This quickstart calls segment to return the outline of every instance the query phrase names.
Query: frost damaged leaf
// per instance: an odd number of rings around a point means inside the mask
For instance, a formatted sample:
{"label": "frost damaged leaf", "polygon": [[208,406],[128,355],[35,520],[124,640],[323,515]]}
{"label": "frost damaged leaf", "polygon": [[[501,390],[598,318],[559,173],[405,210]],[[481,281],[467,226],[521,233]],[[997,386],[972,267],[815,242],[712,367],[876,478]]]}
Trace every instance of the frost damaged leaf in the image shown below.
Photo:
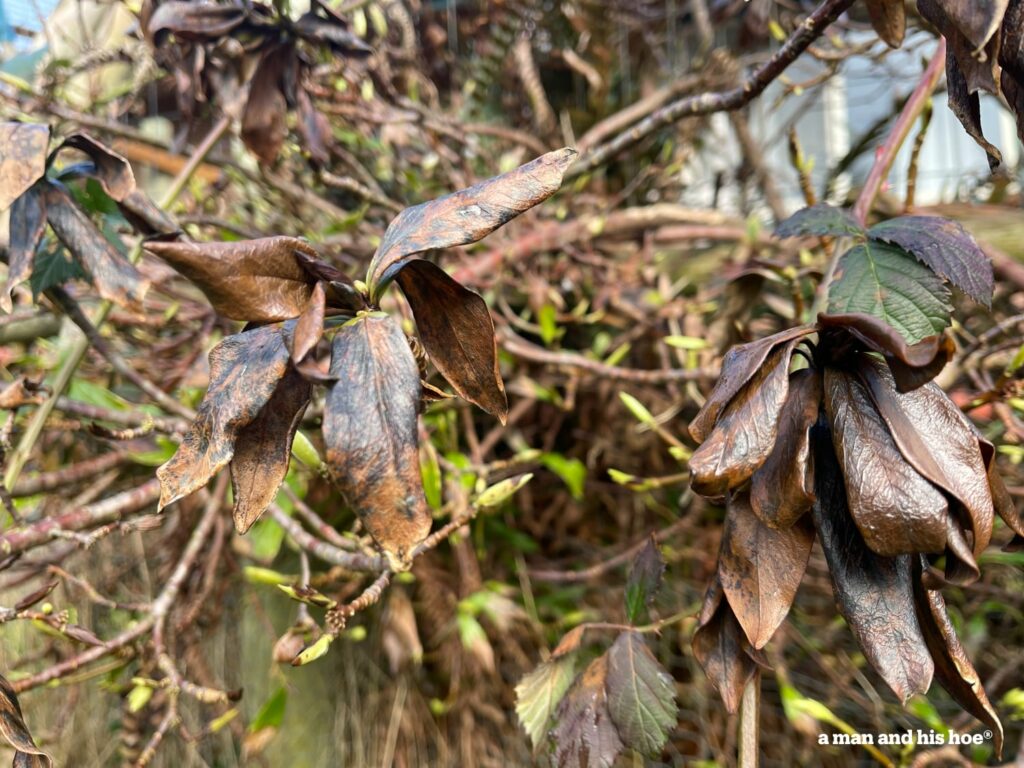
{"label": "frost damaged leaf", "polygon": [[895,49],[900,47],[904,39],[906,26],[906,17],[904,3],[900,0],[866,0],[866,6],[873,28],[880,38],[890,47]]}
{"label": "frost damaged leaf", "polygon": [[426,250],[444,248],[476,242],[505,223],[548,198],[561,186],[563,175],[577,153],[568,147],[546,154],[512,171],[440,198],[403,210],[389,225],[369,267],[367,281],[372,301],[376,302],[387,285],[403,267],[409,257]]}
{"label": "frost damaged leaf", "polygon": [[605,653],[593,660],[577,679],[562,699],[557,710],[557,723],[552,734],[555,741],[555,764],[561,768],[611,768],[624,746],[617,729],[610,716],[606,686],[609,668],[609,656]]}
{"label": "frost damaged leaf", "polygon": [[9,263],[6,283],[0,297],[0,308],[9,313],[13,309],[12,298],[13,289],[30,278],[34,264],[36,252],[44,234],[46,226],[46,210],[41,186],[37,184],[32,186],[13,203],[10,214],[9,255]]}
{"label": "frost damaged leaf", "polygon": [[916,553],[939,553],[945,549],[948,505],[942,494],[905,461],[864,385],[854,375],[827,368],[824,383],[826,408],[832,427],[832,438],[836,456],[842,468],[850,514],[868,546],[878,555],[889,556]]}
{"label": "frost damaged leaf", "polygon": [[627,619],[632,623],[636,623],[643,618],[661,586],[665,568],[665,563],[652,534],[647,540],[635,557],[627,579],[625,598]]}
{"label": "frost damaged leaf", "polygon": [[286,372],[289,358],[284,329],[277,326],[265,326],[224,338],[210,353],[210,383],[193,421],[174,456],[156,471],[162,487],[159,509],[198,490],[234,457],[237,440],[241,431],[259,418],[261,412],[274,395]]}
{"label": "frost damaged leaf", "polygon": [[624,744],[644,755],[652,757],[659,754],[677,720],[677,710],[674,681],[652,654],[640,634],[634,631],[621,632],[607,654],[607,706],[612,719]]}
{"label": "frost damaged leaf", "polygon": [[781,529],[789,527],[809,511],[814,501],[813,468],[809,437],[811,428],[817,420],[822,395],[820,374],[809,369],[803,369],[790,375],[789,392],[778,423],[778,435],[771,453],[766,461],[752,476],[750,497],[752,511],[769,527]]}
{"label": "frost damaged leaf", "polygon": [[167,262],[202,291],[218,313],[229,319],[262,323],[278,322],[299,316],[308,306],[315,281],[297,259],[297,253],[316,258],[316,251],[303,240],[284,235],[251,240],[202,243],[176,242],[148,242],[145,249]]}
{"label": "frost damaged leaf", "polygon": [[504,423],[508,413],[508,403],[498,364],[496,340],[490,312],[482,297],[461,285],[435,264],[421,259],[409,261],[397,276],[397,281],[413,312],[419,337],[427,354],[444,377],[461,397],[477,405]]}
{"label": "frost damaged leaf", "polygon": [[805,571],[814,539],[814,528],[805,520],[780,530],[773,530],[760,521],[752,511],[747,493],[730,495],[718,567],[718,577],[733,612],[752,646],[757,650],[766,645],[787,615]]}
{"label": "frost damaged leaf", "polygon": [[521,724],[529,736],[534,749],[538,749],[547,737],[553,714],[573,681],[575,674],[575,657],[571,653],[540,664],[536,669],[524,676],[515,689],[516,695],[516,712]]}
{"label": "frost damaged leaf", "polygon": [[[979,677],[957,636],[947,611],[944,599],[939,591],[926,589],[919,578],[915,578],[914,585],[917,617],[929,651],[935,663],[935,678],[961,706],[995,733],[994,742],[997,755],[1002,754],[1003,730],[1000,721],[986,694]],[[926,563],[922,557],[921,566],[926,568]]]}
{"label": "frost damaged leaf", "polygon": [[776,237],[783,238],[803,236],[844,236],[863,237],[864,229],[848,211],[823,203],[819,203],[800,210],[778,224],[774,233]]}
{"label": "frost damaged leaf", "polygon": [[417,415],[421,390],[417,363],[398,324],[386,315],[374,313],[355,318],[340,329],[334,339],[330,375],[336,379],[327,396],[323,428],[330,474],[395,570],[408,570],[414,547],[426,537],[432,521],[423,490],[418,455]]}
{"label": "frost damaged leaf", "polygon": [[50,131],[48,125],[7,122],[0,124],[0,211],[6,210],[19,197],[45,174]]}
{"label": "frost damaged leaf", "polygon": [[44,197],[48,221],[57,237],[88,274],[101,297],[132,311],[141,311],[142,301],[149,286],[135,267],[116,250],[95,225],[78,207],[62,187],[51,183],[45,188]]}
{"label": "frost damaged leaf", "polygon": [[778,346],[764,361],[745,385],[725,407],[718,418],[713,431],[693,454],[689,462],[692,486],[695,492],[707,496],[720,496],[746,482],[768,457],[776,441],[779,416],[788,394],[790,357],[799,339],[795,338]]}
{"label": "frost damaged leaf", "polygon": [[278,383],[274,393],[253,421],[238,431],[230,467],[234,501],[233,517],[237,531],[243,535],[272,503],[288,472],[292,442],[304,411],[309,402],[312,388],[308,381],[290,366]]}
{"label": "frost damaged leaf", "polygon": [[993,268],[991,262],[970,234],[957,222],[939,216],[903,216],[880,223],[871,228],[868,234],[872,239],[896,245],[910,253],[940,276],[944,278],[980,303],[990,308],[994,286]]}
{"label": "frost damaged leaf", "polygon": [[816,501],[813,508],[814,522],[829,568],[837,605],[868,660],[903,703],[913,695],[926,692],[931,682],[934,666],[915,614],[911,557],[907,555],[892,558],[879,556],[866,546],[849,512],[841,471],[834,455],[827,427],[819,421],[812,434],[815,460]]}
{"label": "frost damaged leaf", "polygon": [[47,754],[37,747],[25,723],[21,708],[14,690],[6,678],[0,676],[0,735],[15,752],[13,765],[17,768],[52,768],[52,760]]}

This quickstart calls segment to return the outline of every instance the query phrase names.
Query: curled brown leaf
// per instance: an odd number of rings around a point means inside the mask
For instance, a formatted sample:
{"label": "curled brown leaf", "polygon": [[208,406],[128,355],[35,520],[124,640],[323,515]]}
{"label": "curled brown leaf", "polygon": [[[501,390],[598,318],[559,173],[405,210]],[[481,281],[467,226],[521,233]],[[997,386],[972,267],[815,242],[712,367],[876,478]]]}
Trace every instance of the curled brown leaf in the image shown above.
{"label": "curled brown leaf", "polygon": [[14,690],[6,678],[0,675],[0,736],[15,750],[14,767],[19,768],[52,768],[52,760],[45,752],[37,747],[26,725],[20,705]]}
{"label": "curled brown leaf", "polygon": [[36,183],[15,200],[10,211],[8,270],[6,283],[0,297],[0,308],[7,312],[12,311],[12,290],[30,278],[34,264],[35,255],[46,228],[46,212],[42,186]]}

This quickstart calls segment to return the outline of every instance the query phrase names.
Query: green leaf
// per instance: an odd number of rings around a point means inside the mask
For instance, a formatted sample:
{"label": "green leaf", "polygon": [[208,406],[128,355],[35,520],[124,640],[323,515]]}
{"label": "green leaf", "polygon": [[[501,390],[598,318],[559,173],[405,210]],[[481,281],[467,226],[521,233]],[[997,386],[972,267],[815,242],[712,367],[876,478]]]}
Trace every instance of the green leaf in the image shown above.
{"label": "green leaf", "polygon": [[254,732],[269,727],[278,727],[282,724],[288,696],[286,687],[279,687],[263,704],[249,726],[249,731]]}
{"label": "green leaf", "polygon": [[292,666],[301,666],[312,662],[324,656],[328,651],[330,646],[333,641],[333,637],[328,634],[323,634],[311,645],[307,647],[295,657],[292,662]]}
{"label": "green leaf", "polygon": [[568,654],[543,663],[523,678],[516,687],[516,712],[535,749],[541,745],[547,736],[552,716],[559,703],[573,681],[575,672],[575,654]]}
{"label": "green leaf", "polygon": [[584,487],[586,476],[586,467],[579,459],[569,459],[559,454],[546,453],[541,456],[541,461],[545,467],[560,477],[569,489],[574,499],[582,501],[584,494]]}
{"label": "green leaf", "polygon": [[829,314],[860,312],[875,316],[892,326],[911,343],[941,332],[949,323],[951,310],[949,291],[937,275],[900,248],[875,241],[869,241],[854,246],[840,258],[834,278],[829,285]]}
{"label": "green leaf", "polygon": [[529,482],[533,476],[531,472],[517,477],[508,478],[486,488],[477,498],[474,504],[477,508],[495,507],[506,501]]}
{"label": "green leaf", "polygon": [[36,254],[30,281],[33,296],[37,297],[50,288],[61,285],[71,280],[78,279],[87,279],[86,273],[76,261],[72,260],[64,248],[52,244]]}
{"label": "green leaf", "polygon": [[660,752],[677,720],[674,680],[663,668],[650,651],[639,633],[628,631],[620,634],[608,653],[607,697],[609,711],[624,744],[645,755],[654,756]]}
{"label": "green leaf", "polygon": [[651,412],[638,399],[626,392],[619,392],[620,399],[638,421],[647,426],[652,428],[657,426],[657,421]]}
{"label": "green leaf", "polygon": [[128,694],[128,708],[131,713],[136,713],[143,709],[152,697],[154,691],[151,686],[143,684],[136,684]]}
{"label": "green leaf", "polygon": [[824,203],[820,203],[798,211],[787,219],[778,224],[774,234],[780,238],[800,236],[864,236],[864,230],[848,212]]}
{"label": "green leaf", "polygon": [[647,541],[642,549],[637,553],[628,577],[625,593],[626,610],[628,621],[635,624],[643,617],[661,585],[666,565],[652,535]]}
{"label": "green leaf", "polygon": [[545,304],[539,309],[537,319],[540,329],[540,335],[545,345],[549,346],[560,336],[556,318],[556,308],[550,304]]}

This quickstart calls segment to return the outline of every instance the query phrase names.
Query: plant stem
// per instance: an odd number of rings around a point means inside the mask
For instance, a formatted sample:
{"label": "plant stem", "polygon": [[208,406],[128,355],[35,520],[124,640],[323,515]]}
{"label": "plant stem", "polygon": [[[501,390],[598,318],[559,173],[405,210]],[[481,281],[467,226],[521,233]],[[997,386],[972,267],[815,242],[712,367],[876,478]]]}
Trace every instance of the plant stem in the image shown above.
{"label": "plant stem", "polygon": [[[51,393],[47,400],[34,412],[16,448],[10,455],[4,478],[4,487],[11,488],[25,466],[44,427],[58,400],[63,394],[89,349],[90,343],[84,334],[74,340],[51,385]],[[163,209],[170,207],[177,199],[198,167],[230,126],[230,120],[225,115],[215,124],[188,162],[175,177],[159,205]],[[103,325],[113,305],[105,300],[100,306],[92,323],[97,330]],[[140,240],[129,253],[129,261],[134,264],[142,257],[142,244]]]}
{"label": "plant stem", "polygon": [[758,750],[759,746],[760,685],[761,681],[760,670],[756,670],[744,690],[741,702],[740,713],[738,747],[738,768],[757,768],[759,760]]}

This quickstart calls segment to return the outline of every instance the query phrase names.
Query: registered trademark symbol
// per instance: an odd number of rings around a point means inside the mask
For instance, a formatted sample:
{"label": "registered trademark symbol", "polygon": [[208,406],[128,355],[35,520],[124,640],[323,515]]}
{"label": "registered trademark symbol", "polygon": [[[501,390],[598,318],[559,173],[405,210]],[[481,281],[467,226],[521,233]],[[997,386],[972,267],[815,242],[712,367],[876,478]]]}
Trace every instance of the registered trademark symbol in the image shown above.
{"label": "registered trademark symbol", "polygon": [[985,730],[983,735],[985,739],[991,739],[993,735],[992,731],[990,730]]}

